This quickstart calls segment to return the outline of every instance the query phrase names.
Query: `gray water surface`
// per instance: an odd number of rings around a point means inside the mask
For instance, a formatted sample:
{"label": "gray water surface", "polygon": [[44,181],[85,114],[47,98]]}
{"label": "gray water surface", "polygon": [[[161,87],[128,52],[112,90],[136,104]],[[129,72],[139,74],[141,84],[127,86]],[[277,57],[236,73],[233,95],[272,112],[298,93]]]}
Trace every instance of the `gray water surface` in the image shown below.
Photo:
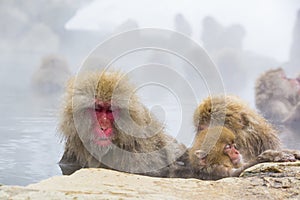
{"label": "gray water surface", "polygon": [[1,118],[0,123],[0,134],[1,138],[0,143],[0,184],[17,185],[25,185],[37,182],[43,179],[56,175],[61,175],[61,173],[57,163],[62,152],[62,145],[57,133],[57,108],[53,105],[53,101],[48,101],[47,99],[43,102],[25,95],[15,96],[17,95],[6,95],[1,98],[0,105]]}

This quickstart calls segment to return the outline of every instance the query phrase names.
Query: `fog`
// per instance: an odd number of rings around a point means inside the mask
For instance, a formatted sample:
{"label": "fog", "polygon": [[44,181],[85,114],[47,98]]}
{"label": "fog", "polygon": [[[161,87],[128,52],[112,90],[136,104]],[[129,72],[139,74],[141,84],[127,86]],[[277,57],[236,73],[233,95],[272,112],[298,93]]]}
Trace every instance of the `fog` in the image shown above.
{"label": "fog", "polygon": [[[300,6],[300,2],[296,0],[292,0],[287,2],[282,0],[266,0],[262,2],[258,0],[250,1],[244,1],[232,0],[224,1],[213,0],[208,2],[203,0],[195,1],[190,0],[184,1],[174,0],[176,1],[168,0],[161,1],[158,5],[149,0],[140,1],[130,0],[125,4],[115,0],[105,2],[101,1],[95,1],[79,10],[74,17],[67,22],[66,27],[69,29],[104,30],[112,31],[119,25],[128,18],[135,19],[141,27],[157,27],[161,28],[174,29],[174,16],[178,13],[182,13],[187,20],[191,24],[193,31],[192,38],[201,43],[200,36],[202,30],[201,23],[202,19],[207,16],[212,16],[223,25],[226,26],[233,24],[240,24],[244,26],[247,33],[244,42],[245,49],[254,51],[260,54],[272,57],[283,62],[289,59],[289,50],[292,40],[291,34],[296,18],[296,13]],[[111,19],[109,23],[107,19]]]}
{"label": "fog", "polygon": [[[296,0],[264,0],[240,1],[236,0],[220,1],[164,0],[155,2],[148,0],[107,1],[101,0],[30,0],[21,2],[16,0],[2,1],[0,3],[0,21],[1,27],[0,36],[0,111],[2,115],[0,123],[0,184],[27,185],[61,173],[57,164],[63,152],[63,146],[58,131],[58,118],[63,99],[64,84],[70,76],[89,68],[102,67],[114,58],[113,66],[127,73],[134,83],[139,86],[138,93],[142,100],[157,116],[165,125],[168,133],[187,145],[191,144],[195,130],[192,123],[193,111],[202,99],[213,93],[226,93],[238,95],[246,101],[255,109],[255,81],[264,71],[281,66],[289,77],[295,77],[299,74],[300,28],[300,2]],[[300,140],[298,135],[290,131],[289,134],[282,136],[285,145],[290,148],[299,148]],[[139,50],[120,55],[126,50],[139,48]],[[119,34],[131,30],[137,30],[125,35]]]}

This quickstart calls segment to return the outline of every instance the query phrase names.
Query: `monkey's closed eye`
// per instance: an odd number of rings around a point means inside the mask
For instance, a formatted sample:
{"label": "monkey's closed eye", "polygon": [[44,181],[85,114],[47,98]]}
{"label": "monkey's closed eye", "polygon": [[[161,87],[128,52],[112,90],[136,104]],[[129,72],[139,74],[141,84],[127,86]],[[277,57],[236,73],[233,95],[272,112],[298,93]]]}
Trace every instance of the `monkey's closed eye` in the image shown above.
{"label": "monkey's closed eye", "polygon": [[95,106],[95,110],[99,112],[102,112],[103,111],[103,107],[101,106]]}
{"label": "monkey's closed eye", "polygon": [[226,150],[231,148],[231,146],[232,145],[228,144],[226,146],[225,144],[224,150]]}

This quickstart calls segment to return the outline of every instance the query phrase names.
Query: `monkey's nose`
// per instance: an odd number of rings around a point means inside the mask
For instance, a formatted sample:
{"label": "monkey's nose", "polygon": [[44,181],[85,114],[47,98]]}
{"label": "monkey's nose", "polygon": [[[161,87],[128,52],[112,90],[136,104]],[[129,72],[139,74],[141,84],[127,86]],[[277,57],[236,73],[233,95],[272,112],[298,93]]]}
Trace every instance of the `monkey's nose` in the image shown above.
{"label": "monkey's nose", "polygon": [[99,123],[101,130],[105,130],[111,127],[112,126],[108,123],[101,123],[100,124]]}
{"label": "monkey's nose", "polygon": [[239,154],[239,151],[237,150],[233,147],[232,149],[233,149],[234,154]]}

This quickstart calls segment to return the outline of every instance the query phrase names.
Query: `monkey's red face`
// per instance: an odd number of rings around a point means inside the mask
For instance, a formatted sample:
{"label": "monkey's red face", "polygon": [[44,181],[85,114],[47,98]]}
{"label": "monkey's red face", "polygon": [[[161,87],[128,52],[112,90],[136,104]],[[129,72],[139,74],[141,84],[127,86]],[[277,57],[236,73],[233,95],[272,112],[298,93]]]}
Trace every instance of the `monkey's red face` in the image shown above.
{"label": "monkey's red face", "polygon": [[109,103],[96,100],[95,103],[95,110],[92,111],[93,114],[92,114],[95,121],[95,125],[93,129],[94,138],[94,142],[98,145],[103,147],[108,146],[112,144],[112,140],[114,136],[113,126],[115,118],[116,117],[118,116],[118,110],[113,111],[110,102]]}
{"label": "monkey's red face", "polygon": [[294,79],[286,77],[287,76],[283,73],[282,72],[281,78],[288,82],[288,83],[294,91],[296,90],[300,95],[300,78],[296,78]]}
{"label": "monkey's red face", "polygon": [[294,88],[299,91],[300,91],[300,84],[298,79],[285,78],[290,84],[292,88]]}
{"label": "monkey's red face", "polygon": [[299,95],[300,93],[300,78],[295,78],[297,79],[290,79],[290,84],[291,82],[292,86],[296,88],[296,90],[298,90]]}
{"label": "monkey's red face", "polygon": [[224,150],[224,154],[228,155],[233,165],[239,165],[242,161],[242,157],[238,150],[236,149],[236,145],[234,144],[227,144],[226,146],[225,144]]}

